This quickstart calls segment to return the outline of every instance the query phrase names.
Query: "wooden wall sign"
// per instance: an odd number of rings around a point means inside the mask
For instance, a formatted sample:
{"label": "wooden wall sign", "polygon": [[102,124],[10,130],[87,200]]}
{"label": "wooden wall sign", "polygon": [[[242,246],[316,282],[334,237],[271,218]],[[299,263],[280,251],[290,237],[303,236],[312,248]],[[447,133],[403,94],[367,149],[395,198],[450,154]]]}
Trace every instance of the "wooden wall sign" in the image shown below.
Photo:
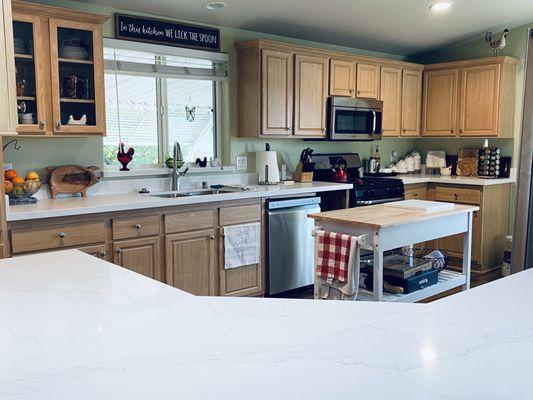
{"label": "wooden wall sign", "polygon": [[219,29],[164,20],[133,16],[121,14],[115,14],[115,35],[117,39],[145,42],[157,44],[206,50],[213,51],[220,51],[220,33]]}

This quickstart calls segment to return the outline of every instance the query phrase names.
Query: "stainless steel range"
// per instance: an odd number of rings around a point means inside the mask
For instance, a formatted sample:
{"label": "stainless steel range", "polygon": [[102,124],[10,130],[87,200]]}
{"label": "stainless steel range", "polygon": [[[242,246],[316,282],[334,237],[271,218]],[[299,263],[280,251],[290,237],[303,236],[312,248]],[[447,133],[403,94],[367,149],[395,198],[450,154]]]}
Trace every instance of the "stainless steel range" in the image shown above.
{"label": "stainless steel range", "polygon": [[[338,173],[336,174],[335,167],[341,166],[345,169],[347,177],[345,183],[353,183],[353,188],[350,192],[349,199],[349,207],[355,207],[404,200],[404,186],[401,179],[386,177],[371,177],[361,176],[360,170],[361,166],[360,158],[358,153],[337,153],[332,154],[316,154],[312,156],[315,163],[314,180],[318,181],[337,182]],[[322,210],[328,210],[337,209],[346,207],[346,199],[338,192],[332,192],[322,196]]]}

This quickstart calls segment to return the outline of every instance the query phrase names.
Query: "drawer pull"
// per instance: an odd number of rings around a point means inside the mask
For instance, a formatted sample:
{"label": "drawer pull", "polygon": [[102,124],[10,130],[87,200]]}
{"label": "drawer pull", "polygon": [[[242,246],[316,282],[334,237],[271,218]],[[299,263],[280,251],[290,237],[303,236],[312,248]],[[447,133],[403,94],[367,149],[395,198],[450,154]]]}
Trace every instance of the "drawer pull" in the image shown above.
{"label": "drawer pull", "polygon": [[135,227],[135,229],[140,230],[142,226],[141,224],[136,224]]}
{"label": "drawer pull", "polygon": [[418,197],[418,193],[414,192],[416,193],[413,193],[413,197]]}
{"label": "drawer pull", "polygon": [[103,258],[104,257],[106,256],[106,251],[102,251],[104,250],[98,252],[98,256]]}
{"label": "drawer pull", "polygon": [[119,255],[123,253],[123,250],[121,249],[116,249],[115,251],[117,255]]}
{"label": "drawer pull", "polygon": [[66,236],[67,235],[63,232],[60,232],[59,231],[58,236],[60,239],[64,239]]}

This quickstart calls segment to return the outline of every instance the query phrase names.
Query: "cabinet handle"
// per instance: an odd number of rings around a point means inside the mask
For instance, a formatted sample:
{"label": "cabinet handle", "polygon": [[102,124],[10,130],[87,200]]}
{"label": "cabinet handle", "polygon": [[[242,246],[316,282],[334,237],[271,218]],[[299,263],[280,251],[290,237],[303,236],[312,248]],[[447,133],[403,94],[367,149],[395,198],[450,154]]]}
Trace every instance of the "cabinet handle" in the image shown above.
{"label": "cabinet handle", "polygon": [[361,91],[359,90],[357,90],[357,95],[360,95]]}
{"label": "cabinet handle", "polygon": [[66,234],[63,232],[59,232],[58,235],[59,238],[62,239],[66,237]]}
{"label": "cabinet handle", "polygon": [[59,120],[56,124],[56,130],[60,130],[61,129],[61,125],[62,125],[60,121]]}
{"label": "cabinet handle", "polygon": [[142,225],[138,223],[139,224],[135,224],[135,226],[134,226],[136,230],[140,230],[142,226]]}
{"label": "cabinet handle", "polygon": [[106,251],[102,251],[104,250],[100,251],[99,250],[98,255],[100,257],[105,257],[106,255]]}
{"label": "cabinet handle", "polygon": [[287,131],[291,131],[293,129],[289,127],[286,128]]}
{"label": "cabinet handle", "polygon": [[474,218],[477,218],[478,216],[478,211],[474,211],[473,214]]}
{"label": "cabinet handle", "polygon": [[209,239],[214,240],[215,240],[216,236],[215,235],[211,235],[210,234]]}
{"label": "cabinet handle", "polygon": [[115,252],[118,256],[119,255],[123,253],[123,250],[121,249],[116,249]]}
{"label": "cabinet handle", "polygon": [[350,94],[353,94],[354,92],[353,88],[352,90],[351,88],[349,91]]}
{"label": "cabinet handle", "polygon": [[44,121],[40,121],[39,125],[39,129],[42,130],[44,130],[46,127],[46,121],[42,120]]}
{"label": "cabinet handle", "polygon": [[452,129],[449,131],[453,134],[454,133],[454,129]]}
{"label": "cabinet handle", "polygon": [[461,129],[459,129],[459,133],[462,134],[463,132],[463,130]]}

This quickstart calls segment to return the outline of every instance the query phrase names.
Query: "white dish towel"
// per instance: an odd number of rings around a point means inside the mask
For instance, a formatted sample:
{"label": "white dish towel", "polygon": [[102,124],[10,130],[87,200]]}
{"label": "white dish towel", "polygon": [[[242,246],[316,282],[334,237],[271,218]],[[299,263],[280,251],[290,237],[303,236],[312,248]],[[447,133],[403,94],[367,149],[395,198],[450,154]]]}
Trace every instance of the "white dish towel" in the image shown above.
{"label": "white dish towel", "polygon": [[242,266],[251,265],[259,263],[260,253],[260,223],[251,223],[247,224],[228,226],[224,227],[224,252],[225,258],[224,269],[230,269],[237,268]]}

